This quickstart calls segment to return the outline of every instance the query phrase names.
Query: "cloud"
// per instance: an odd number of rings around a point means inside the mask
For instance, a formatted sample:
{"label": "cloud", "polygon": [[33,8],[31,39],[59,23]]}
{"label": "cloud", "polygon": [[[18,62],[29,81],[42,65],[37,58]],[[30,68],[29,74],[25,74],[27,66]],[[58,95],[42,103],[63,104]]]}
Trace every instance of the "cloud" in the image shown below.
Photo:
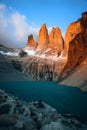
{"label": "cloud", "polygon": [[0,4],[0,10],[5,10],[6,6],[4,4]]}
{"label": "cloud", "polygon": [[38,29],[39,28],[35,28],[29,25],[26,21],[26,17],[25,16],[20,14],[20,13],[17,12],[13,14],[12,17],[12,24],[14,25],[15,29],[15,35],[19,41],[20,41],[26,38],[29,34],[33,33],[34,37],[37,37]]}
{"label": "cloud", "polygon": [[22,40],[27,36],[28,32],[27,33],[29,26],[25,21],[25,16],[21,15],[17,12],[16,14],[15,12],[12,16],[12,24],[14,25],[15,29],[15,36],[16,36],[18,40]]}
{"label": "cloud", "polygon": [[26,46],[26,42],[28,35],[33,34],[34,38],[37,39],[37,36],[39,29],[40,28],[34,27],[33,26],[28,24],[26,21],[26,17],[18,12],[16,11],[12,11],[12,12],[9,10],[10,8],[3,4],[0,4],[0,44],[3,44],[10,47],[24,47]]}

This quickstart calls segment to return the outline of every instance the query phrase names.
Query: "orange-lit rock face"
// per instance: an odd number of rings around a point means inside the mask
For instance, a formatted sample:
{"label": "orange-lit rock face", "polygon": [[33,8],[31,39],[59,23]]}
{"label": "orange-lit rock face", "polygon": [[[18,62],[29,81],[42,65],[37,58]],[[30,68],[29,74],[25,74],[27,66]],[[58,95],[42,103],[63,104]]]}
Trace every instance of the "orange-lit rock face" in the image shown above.
{"label": "orange-lit rock face", "polygon": [[38,39],[38,45],[37,49],[47,49],[49,39],[48,35],[48,31],[46,27],[46,24],[43,24],[39,32]]}
{"label": "orange-lit rock face", "polygon": [[69,25],[65,35],[64,41],[65,43],[65,48],[68,53],[68,51],[70,42],[74,41],[72,40],[75,39],[76,35],[77,35],[82,32],[83,29],[80,23],[81,22],[75,22],[77,23],[72,23]]}
{"label": "orange-lit rock face", "polygon": [[67,65],[66,65],[65,69],[66,69],[70,70],[75,68],[79,63],[82,59],[83,58],[87,56],[87,19],[84,15],[85,19],[83,17],[76,22],[75,23],[71,23],[68,28],[65,35],[65,40],[64,38],[65,42],[65,45],[64,50],[67,55],[68,59]]}
{"label": "orange-lit rock face", "polygon": [[28,39],[26,47],[31,47],[29,48],[35,49],[37,45],[37,44],[34,39],[32,34],[28,36]]}
{"label": "orange-lit rock face", "polygon": [[53,28],[49,36],[49,42],[48,47],[53,48],[51,49],[55,49],[59,52],[61,52],[63,49],[63,40],[61,32],[62,31],[58,28]]}

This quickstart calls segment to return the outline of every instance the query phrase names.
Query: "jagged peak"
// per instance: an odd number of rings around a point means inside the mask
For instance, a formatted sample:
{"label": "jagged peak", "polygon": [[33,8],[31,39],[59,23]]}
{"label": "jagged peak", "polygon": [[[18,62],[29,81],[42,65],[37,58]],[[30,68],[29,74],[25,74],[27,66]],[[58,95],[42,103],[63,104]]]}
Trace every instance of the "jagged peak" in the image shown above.
{"label": "jagged peak", "polygon": [[48,31],[46,25],[47,24],[43,24],[40,29],[39,31],[38,40],[38,45],[37,49],[43,49],[47,47],[49,39],[48,35]]}
{"label": "jagged peak", "polygon": [[43,24],[42,24],[41,28],[46,28],[46,23],[45,23]]}
{"label": "jagged peak", "polygon": [[82,14],[82,18],[85,19],[87,19],[87,12],[83,12]]}
{"label": "jagged peak", "polygon": [[49,43],[48,47],[52,47],[50,48],[55,49],[56,47],[56,51],[57,53],[62,51],[63,49],[63,39],[61,31],[59,27],[53,27],[49,35]]}
{"label": "jagged peak", "polygon": [[34,39],[33,36],[33,34],[30,34],[28,37],[27,43],[26,47],[35,48],[36,48],[37,44]]}

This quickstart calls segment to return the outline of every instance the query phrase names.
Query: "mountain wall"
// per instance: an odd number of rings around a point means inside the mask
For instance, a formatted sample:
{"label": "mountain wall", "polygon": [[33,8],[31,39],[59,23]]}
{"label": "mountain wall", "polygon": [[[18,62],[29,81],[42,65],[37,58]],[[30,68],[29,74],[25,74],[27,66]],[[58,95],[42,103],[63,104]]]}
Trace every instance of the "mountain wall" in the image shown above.
{"label": "mountain wall", "polygon": [[65,35],[64,42],[65,46],[64,44],[64,49],[65,53],[67,56],[68,60],[66,65],[64,69],[64,71],[70,71],[74,69],[76,68],[74,67],[77,67],[84,58],[87,58],[87,12],[85,12],[82,14],[82,18],[78,19],[77,21],[72,23],[69,25]]}
{"label": "mountain wall", "polygon": [[[84,61],[87,61],[87,12],[83,12],[85,13],[82,13],[82,17],[75,22],[74,22],[69,25],[65,34],[65,37],[63,38],[61,30],[59,27],[53,27],[49,35],[47,29],[46,24],[43,24],[39,31],[38,37],[38,41],[36,42],[33,37],[33,35],[30,35],[28,38],[27,44],[25,48],[24,49],[23,47],[24,51],[29,51],[29,54],[25,57],[19,57],[11,59],[11,62],[14,68],[15,68],[18,70],[20,68],[17,67],[20,63],[22,71],[25,75],[28,75],[32,77],[33,79],[38,80],[45,80],[61,82],[63,80],[67,77],[71,75],[75,72],[80,65],[81,65],[82,70],[86,70],[87,62]],[[73,78],[77,79],[75,77],[81,75],[81,73],[77,73],[76,76],[71,76],[72,81],[73,79],[72,84],[70,80],[69,85],[73,86],[72,85],[73,81],[78,82]],[[83,78],[86,80],[82,81],[81,84],[84,84],[87,79],[87,78]],[[80,84],[79,84],[75,86],[80,86]],[[84,79],[82,78],[79,80],[83,80]],[[31,53],[32,53],[32,55],[28,55]],[[85,65],[83,64],[80,63],[85,63]],[[66,81],[65,84],[66,85],[67,85]],[[83,76],[81,77],[84,77],[84,73]]]}
{"label": "mountain wall", "polygon": [[[39,67],[34,66],[33,70],[31,69],[30,71],[36,70],[40,72],[41,74],[41,77],[45,77],[43,75],[47,76],[46,75],[48,72],[51,78],[50,79],[50,80],[54,80],[55,79],[52,73],[53,72],[57,73],[58,75],[57,79],[61,79],[66,76],[70,73],[86,58],[87,58],[87,12],[83,12],[85,13],[82,13],[82,17],[75,22],[71,23],[70,24],[67,29],[66,34],[65,32],[65,36],[63,39],[61,31],[59,27],[53,27],[49,35],[47,29],[46,24],[43,24],[40,30],[39,29],[38,42],[36,49],[36,55],[38,51],[39,53],[40,59],[39,61],[34,59],[38,59],[36,58],[33,59],[34,63],[34,64],[38,64]],[[53,65],[54,63],[57,69],[54,69],[52,68],[55,68],[54,65]],[[40,57],[44,55],[44,59],[41,58],[43,57]],[[51,60],[49,60],[49,57],[51,57]],[[44,67],[42,67],[41,63],[42,64],[43,64]],[[48,62],[47,65],[46,65],[46,61]],[[56,56],[56,60],[55,62],[55,58]],[[51,67],[52,69],[50,69],[50,65]],[[33,62],[31,63],[32,65],[33,63]],[[39,75],[38,74],[34,74],[37,75]],[[47,67],[44,66],[49,66]],[[62,68],[60,69],[57,68]],[[40,63],[38,62],[40,61]],[[52,62],[53,64],[51,64]],[[46,69],[45,71],[45,67]],[[35,73],[35,71],[33,72]],[[39,76],[35,76],[37,77]],[[49,79],[48,77],[47,79]],[[53,56],[55,57],[52,57]],[[48,71],[47,69],[48,68]]]}

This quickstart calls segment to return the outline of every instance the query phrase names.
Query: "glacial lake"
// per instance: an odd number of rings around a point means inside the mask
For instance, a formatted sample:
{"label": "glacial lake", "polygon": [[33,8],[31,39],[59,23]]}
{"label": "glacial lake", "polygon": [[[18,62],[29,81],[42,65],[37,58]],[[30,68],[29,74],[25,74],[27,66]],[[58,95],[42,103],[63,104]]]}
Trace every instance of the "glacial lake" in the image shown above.
{"label": "glacial lake", "polygon": [[39,81],[19,81],[17,82],[0,82],[0,89],[2,89],[6,91],[6,92],[18,97],[23,100],[26,101],[30,102],[31,101],[36,101],[41,99],[43,101],[55,108],[59,112],[57,113],[66,114],[71,114],[77,116],[79,120],[83,122],[83,123],[87,123],[87,94],[86,92],[82,92],[80,89],[71,87],[63,86],[61,86],[53,82]]}

